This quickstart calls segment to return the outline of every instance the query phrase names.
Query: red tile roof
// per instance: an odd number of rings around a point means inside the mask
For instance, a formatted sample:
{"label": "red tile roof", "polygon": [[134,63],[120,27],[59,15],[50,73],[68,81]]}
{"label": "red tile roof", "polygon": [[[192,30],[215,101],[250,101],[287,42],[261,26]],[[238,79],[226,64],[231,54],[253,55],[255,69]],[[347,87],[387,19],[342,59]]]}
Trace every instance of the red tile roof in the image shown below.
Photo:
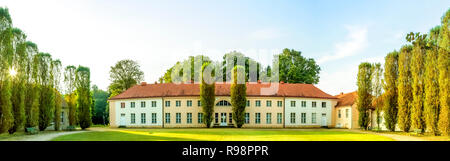
{"label": "red tile roof", "polygon": [[[247,96],[276,97],[297,97],[314,98],[337,99],[337,98],[324,92],[311,84],[296,84],[278,83],[274,84],[256,83],[247,83]],[[142,98],[157,97],[171,97],[194,96],[199,96],[200,92],[200,84],[182,84],[164,83],[162,84],[146,84],[136,85],[130,88],[124,92],[118,95],[111,98],[111,100],[120,99]],[[231,84],[226,84],[218,83],[215,88],[215,92],[216,96],[229,96]],[[274,86],[279,85],[279,89],[265,94],[260,91],[270,87],[272,85]]]}
{"label": "red tile roof", "polygon": [[345,106],[352,106],[356,101],[358,96],[357,95],[357,91],[353,91],[355,92],[352,92],[344,94],[336,95],[337,99],[338,97],[338,102],[336,106],[336,107]]}

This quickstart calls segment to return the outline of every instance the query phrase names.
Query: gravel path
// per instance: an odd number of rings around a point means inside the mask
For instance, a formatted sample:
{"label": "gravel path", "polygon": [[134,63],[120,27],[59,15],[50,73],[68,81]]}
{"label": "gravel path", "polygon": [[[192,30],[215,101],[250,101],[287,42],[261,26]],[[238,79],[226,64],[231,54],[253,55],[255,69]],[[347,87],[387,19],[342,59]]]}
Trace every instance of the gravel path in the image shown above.
{"label": "gravel path", "polygon": [[356,131],[361,133],[365,133],[377,135],[388,137],[393,139],[397,141],[428,141],[417,137],[412,136],[400,135],[395,134],[381,133],[373,132],[369,131],[355,130],[348,130],[351,131]]}
{"label": "gravel path", "polygon": [[70,134],[80,133],[84,132],[88,132],[86,131],[69,131],[65,132],[57,132],[47,133],[32,135],[28,135],[17,137],[13,137],[6,140],[3,141],[50,141],[50,140],[59,136]]}

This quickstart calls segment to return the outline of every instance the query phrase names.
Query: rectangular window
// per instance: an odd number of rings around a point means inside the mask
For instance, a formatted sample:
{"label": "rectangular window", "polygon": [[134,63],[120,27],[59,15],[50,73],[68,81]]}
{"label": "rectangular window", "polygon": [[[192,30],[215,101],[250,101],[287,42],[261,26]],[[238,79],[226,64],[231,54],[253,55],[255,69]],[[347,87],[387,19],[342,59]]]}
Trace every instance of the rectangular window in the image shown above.
{"label": "rectangular window", "polygon": [[277,113],[277,124],[282,124],[282,113]]}
{"label": "rectangular window", "polygon": [[311,122],[312,124],[316,124],[317,123],[316,120],[316,113],[312,113],[312,117]]}
{"label": "rectangular window", "polygon": [[296,122],[295,117],[295,113],[290,113],[290,123],[293,124]]}
{"label": "rectangular window", "polygon": [[272,120],[271,113],[266,113],[266,124],[271,124]]}
{"label": "rectangular window", "polygon": [[135,124],[135,114],[133,113],[131,113],[131,121],[130,119],[131,123],[131,124]]}
{"label": "rectangular window", "polygon": [[277,101],[277,105],[278,107],[282,107],[282,101]]}
{"label": "rectangular window", "polygon": [[218,113],[215,113],[215,123],[217,124],[218,123],[218,119],[219,119]]}
{"label": "rectangular window", "polygon": [[145,101],[141,101],[141,106],[143,109],[146,105],[146,102]]}
{"label": "rectangular window", "polygon": [[255,113],[255,124],[260,124],[260,113]]}
{"label": "rectangular window", "polygon": [[181,105],[181,101],[176,101],[176,107],[180,107]]}
{"label": "rectangular window", "polygon": [[266,107],[271,107],[272,105],[272,101],[268,100],[267,102],[266,100]]}
{"label": "rectangular window", "polygon": [[322,108],[326,108],[326,102],[322,102]]}
{"label": "rectangular window", "polygon": [[165,113],[165,123],[170,124],[170,113]]}
{"label": "rectangular window", "polygon": [[261,101],[260,100],[256,100],[255,103],[255,104],[256,107],[260,107],[261,105]]}
{"label": "rectangular window", "polygon": [[192,122],[192,113],[187,113],[187,124],[191,124]]}
{"label": "rectangular window", "polygon": [[199,124],[203,123],[203,113],[198,113],[198,122]]}
{"label": "rectangular window", "polygon": [[301,113],[301,123],[304,124],[306,123],[306,113]]}
{"label": "rectangular window", "polygon": [[157,113],[152,113],[152,124],[156,124],[157,122]]}
{"label": "rectangular window", "polygon": [[146,114],[145,113],[141,113],[141,124],[146,124]]}
{"label": "rectangular window", "polygon": [[250,105],[250,100],[247,100],[246,102],[246,106],[249,107]]}
{"label": "rectangular window", "polygon": [[187,107],[191,107],[192,105],[192,100],[188,100],[187,103]]}
{"label": "rectangular window", "polygon": [[346,109],[345,113],[346,111],[346,118],[350,117],[349,116],[349,109]]}
{"label": "rectangular window", "polygon": [[176,113],[176,123],[179,124],[181,123],[181,113]]}
{"label": "rectangular window", "polygon": [[232,124],[232,119],[233,121],[232,114],[232,113],[229,113],[229,123]]}
{"label": "rectangular window", "polygon": [[301,104],[302,107],[306,107],[306,101],[302,101]]}
{"label": "rectangular window", "polygon": [[199,100],[196,102],[198,103],[198,107],[201,107],[201,101]]}
{"label": "rectangular window", "polygon": [[152,101],[152,103],[151,101],[152,107],[156,107],[157,106],[157,102],[156,101]]}
{"label": "rectangular window", "polygon": [[135,106],[135,102],[131,102],[130,105],[131,108],[134,108]]}
{"label": "rectangular window", "polygon": [[249,124],[250,120],[249,122],[250,119],[250,117],[249,113],[245,113],[245,123],[248,124]]}
{"label": "rectangular window", "polygon": [[170,101],[165,101],[165,105],[166,107],[170,107]]}
{"label": "rectangular window", "polygon": [[338,110],[338,118],[341,118],[341,110]]}
{"label": "rectangular window", "polygon": [[316,106],[316,102],[314,100],[312,103],[312,107],[315,108]]}
{"label": "rectangular window", "polygon": [[121,108],[125,108],[125,103],[123,101],[121,104]]}
{"label": "rectangular window", "polygon": [[296,105],[295,106],[295,101],[291,101],[291,107],[295,107]]}

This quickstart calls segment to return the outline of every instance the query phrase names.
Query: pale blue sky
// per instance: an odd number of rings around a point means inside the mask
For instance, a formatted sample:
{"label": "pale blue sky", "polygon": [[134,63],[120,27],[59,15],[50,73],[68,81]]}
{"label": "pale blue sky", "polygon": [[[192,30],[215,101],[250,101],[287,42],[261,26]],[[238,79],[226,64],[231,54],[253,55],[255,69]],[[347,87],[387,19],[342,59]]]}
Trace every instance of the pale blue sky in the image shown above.
{"label": "pale blue sky", "polygon": [[9,7],[14,25],[28,34],[28,39],[38,44],[40,50],[51,54],[62,61],[64,65],[82,65],[90,67],[92,83],[105,90],[109,83],[109,68],[117,61],[123,59],[134,59],[140,63],[145,74],[145,81],[152,83],[177,61],[182,60],[191,55],[204,54],[215,60],[220,60],[223,54],[232,50],[236,50],[266,64],[272,60],[272,55],[280,52],[284,48],[290,48],[301,51],[304,56],[316,59],[322,68],[320,81],[317,86],[326,92],[334,95],[340,92],[350,92],[356,90],[356,76],[357,66],[361,61],[382,62],[386,53],[400,48],[405,42],[404,38],[408,32],[427,32],[431,28],[439,24],[441,16],[450,8],[450,1],[446,0],[417,1],[411,0],[343,1],[345,0],[275,1],[250,0],[232,1],[191,1],[97,0],[83,0],[79,1],[49,0],[30,1],[18,0],[0,0],[0,6]]}

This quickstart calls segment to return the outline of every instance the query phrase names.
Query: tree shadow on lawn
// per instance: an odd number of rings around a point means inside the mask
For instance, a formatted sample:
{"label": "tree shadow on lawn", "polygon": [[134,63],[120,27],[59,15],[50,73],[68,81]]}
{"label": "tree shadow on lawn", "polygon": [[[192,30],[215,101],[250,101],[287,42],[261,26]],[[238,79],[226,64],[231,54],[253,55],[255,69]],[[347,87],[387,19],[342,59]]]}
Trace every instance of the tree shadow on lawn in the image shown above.
{"label": "tree shadow on lawn", "polygon": [[100,132],[95,131],[91,132],[88,132],[75,134],[71,134],[57,137],[51,140],[54,141],[195,141],[197,140],[180,138],[170,137],[166,137],[156,136],[144,135],[125,133],[121,132],[109,131]]}

